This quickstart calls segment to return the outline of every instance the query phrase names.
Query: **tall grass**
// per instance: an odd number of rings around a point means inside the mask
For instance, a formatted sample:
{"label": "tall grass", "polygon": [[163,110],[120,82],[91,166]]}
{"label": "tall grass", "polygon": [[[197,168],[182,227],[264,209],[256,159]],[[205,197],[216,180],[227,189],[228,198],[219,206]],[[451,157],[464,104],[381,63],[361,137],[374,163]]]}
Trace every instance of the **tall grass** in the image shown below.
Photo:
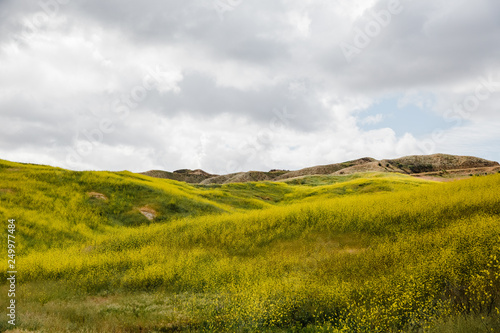
{"label": "tall grass", "polygon": [[[25,243],[19,262],[19,279],[29,292],[21,296],[27,312],[20,311],[24,328],[53,327],[51,331],[102,331],[113,322],[118,331],[163,330],[220,331],[429,332],[449,329],[465,330],[480,326],[486,331],[500,330],[500,192],[500,174],[444,184],[414,180],[407,177],[375,174],[318,184],[314,178],[311,184],[260,183],[213,186],[204,188],[125,173],[76,173],[60,170],[27,167],[27,172],[2,170],[2,188],[12,190],[0,193],[0,216],[18,218],[20,243]],[[141,204],[155,207],[164,218],[150,222],[132,211]],[[59,319],[68,325],[59,327],[40,319],[40,310],[53,319],[63,303],[72,310]],[[128,314],[127,297],[136,298],[137,315],[124,326],[118,321]],[[92,190],[108,196],[108,201],[97,201],[86,194]],[[96,298],[104,300],[93,310],[79,306]],[[0,262],[0,277],[5,282],[5,262]],[[146,294],[161,298],[154,307]],[[177,210],[165,203],[173,202],[187,211]],[[127,214],[140,223],[125,223]],[[81,323],[78,329],[70,324],[74,321]]]}

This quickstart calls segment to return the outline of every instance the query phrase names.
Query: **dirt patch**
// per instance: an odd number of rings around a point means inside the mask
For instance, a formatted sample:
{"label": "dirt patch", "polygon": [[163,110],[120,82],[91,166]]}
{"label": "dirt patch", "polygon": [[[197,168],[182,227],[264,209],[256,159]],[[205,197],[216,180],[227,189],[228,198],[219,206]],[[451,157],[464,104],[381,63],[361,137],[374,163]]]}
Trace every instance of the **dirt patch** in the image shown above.
{"label": "dirt patch", "polygon": [[94,250],[94,246],[88,246],[84,248],[83,247],[82,252],[89,253],[93,251]]}
{"label": "dirt patch", "polygon": [[95,192],[88,192],[87,195],[92,198],[96,198],[95,199],[107,201],[108,199],[108,197],[101,193]]}
{"label": "dirt patch", "polygon": [[13,193],[15,192],[11,189],[0,189],[0,193]]}
{"label": "dirt patch", "polygon": [[366,248],[343,248],[339,250],[338,249],[338,253],[356,254],[359,253],[366,251]]}
{"label": "dirt patch", "polygon": [[153,209],[149,207],[146,206],[144,207],[139,208],[140,213],[144,215],[148,220],[152,221],[158,215],[156,211]]}

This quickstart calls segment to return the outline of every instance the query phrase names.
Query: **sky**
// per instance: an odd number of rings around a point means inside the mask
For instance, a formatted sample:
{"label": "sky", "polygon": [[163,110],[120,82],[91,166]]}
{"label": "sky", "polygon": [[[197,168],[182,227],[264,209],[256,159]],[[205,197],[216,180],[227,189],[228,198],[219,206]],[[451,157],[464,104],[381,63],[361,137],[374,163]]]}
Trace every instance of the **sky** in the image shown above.
{"label": "sky", "polygon": [[476,156],[500,161],[500,2],[496,0],[357,0],[187,0],[179,1],[141,0],[0,0],[0,159],[50,165],[75,170],[129,170],[135,172],[151,170],[201,169],[216,174],[253,170],[294,169],[355,159],[360,157],[395,158],[408,155],[442,153]]}

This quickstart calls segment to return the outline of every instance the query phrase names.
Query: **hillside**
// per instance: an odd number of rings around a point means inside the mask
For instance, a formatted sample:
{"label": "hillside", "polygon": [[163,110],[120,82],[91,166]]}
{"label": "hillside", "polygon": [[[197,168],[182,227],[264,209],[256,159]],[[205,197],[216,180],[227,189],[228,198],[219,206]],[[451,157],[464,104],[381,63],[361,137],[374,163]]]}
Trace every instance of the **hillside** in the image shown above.
{"label": "hillside", "polygon": [[278,177],[288,172],[285,171],[274,171],[272,170],[268,172],[253,171],[236,173],[214,177],[203,180],[200,184],[204,185],[215,184],[242,183],[240,182],[270,181],[277,180]]}
{"label": "hillside", "polygon": [[141,174],[152,177],[158,178],[169,179],[178,181],[182,181],[188,183],[200,183],[205,180],[211,178],[217,177],[217,175],[213,175],[199,169],[193,170],[186,169],[183,169],[172,172],[157,170],[153,170],[142,173]]}
{"label": "hillside", "polygon": [[463,178],[480,174],[492,174],[500,171],[500,163],[475,157],[440,154],[422,155],[409,156],[396,159],[388,159],[378,160],[368,157],[340,163],[310,167],[294,171],[272,170],[268,172],[256,171],[242,172],[225,175],[211,175],[203,171],[197,170],[203,175],[197,177],[181,174],[162,171],[151,171],[142,173],[153,177],[173,179],[190,183],[203,185],[261,181],[280,181],[298,177],[316,175],[346,175],[364,172],[402,173],[422,177],[431,177],[435,180],[450,178]]}
{"label": "hillside", "polygon": [[[46,233],[47,237],[37,243],[46,247],[88,239],[93,232],[104,233],[119,227],[131,227],[165,222],[186,217],[230,213],[291,203],[298,198],[304,197],[309,188],[307,183],[234,183],[224,185],[196,186],[168,179],[158,179],[125,171],[121,172],[77,172],[46,166],[16,163],[0,160],[0,217],[7,218],[7,212],[28,222],[22,232],[27,241],[22,246],[35,246],[34,234]],[[357,177],[327,177],[320,183],[316,183],[315,190],[328,197],[345,194],[347,189],[352,193],[367,191],[359,186]],[[400,183],[404,182],[410,186],[420,186],[429,183],[406,178],[402,176],[392,177],[381,173],[365,183],[377,189],[388,191],[397,190]]]}
{"label": "hillside", "polygon": [[[276,182],[262,181],[199,185],[124,172],[77,172],[45,166],[0,161],[0,219],[16,219],[16,249],[19,260],[17,270],[21,288],[17,297],[18,330],[40,332],[428,332],[500,332],[500,192],[493,190],[500,186],[500,174],[478,176],[449,183],[431,181],[396,172],[330,173],[339,166],[324,166],[311,172],[325,170],[323,175],[299,175]],[[489,161],[464,159],[450,160],[442,156],[441,162],[431,165],[438,170],[444,165],[471,167]],[[386,162],[402,170],[430,162],[410,158]],[[7,259],[0,263],[0,293],[7,294]],[[374,163],[369,160],[354,162],[343,169]],[[0,321],[0,331],[13,332],[6,321]],[[0,307],[8,307],[4,296],[0,301]]]}

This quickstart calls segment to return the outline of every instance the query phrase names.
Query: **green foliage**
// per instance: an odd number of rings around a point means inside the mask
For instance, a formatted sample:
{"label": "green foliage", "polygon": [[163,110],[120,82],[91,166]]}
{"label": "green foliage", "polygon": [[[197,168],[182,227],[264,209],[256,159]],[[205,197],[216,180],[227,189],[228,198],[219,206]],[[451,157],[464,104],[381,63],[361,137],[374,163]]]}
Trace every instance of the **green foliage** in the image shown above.
{"label": "green foliage", "polygon": [[[373,173],[343,176],[314,176],[273,183],[269,182],[220,185],[202,187],[124,172],[79,172],[0,161],[0,219],[17,218],[19,257],[18,272],[23,291],[18,294],[20,327],[28,330],[58,332],[153,331],[268,332],[451,332],[499,331],[500,323],[500,199],[499,174],[448,183],[429,182],[403,175]],[[140,206],[154,209],[158,214],[151,222],[139,212]],[[0,263],[0,279],[6,282],[6,261]],[[6,293],[7,284],[0,285],[0,293]]]}
{"label": "green foliage", "polygon": [[434,168],[432,164],[424,164],[414,165],[412,164],[408,166],[408,167],[412,173],[421,173],[434,171]]}

